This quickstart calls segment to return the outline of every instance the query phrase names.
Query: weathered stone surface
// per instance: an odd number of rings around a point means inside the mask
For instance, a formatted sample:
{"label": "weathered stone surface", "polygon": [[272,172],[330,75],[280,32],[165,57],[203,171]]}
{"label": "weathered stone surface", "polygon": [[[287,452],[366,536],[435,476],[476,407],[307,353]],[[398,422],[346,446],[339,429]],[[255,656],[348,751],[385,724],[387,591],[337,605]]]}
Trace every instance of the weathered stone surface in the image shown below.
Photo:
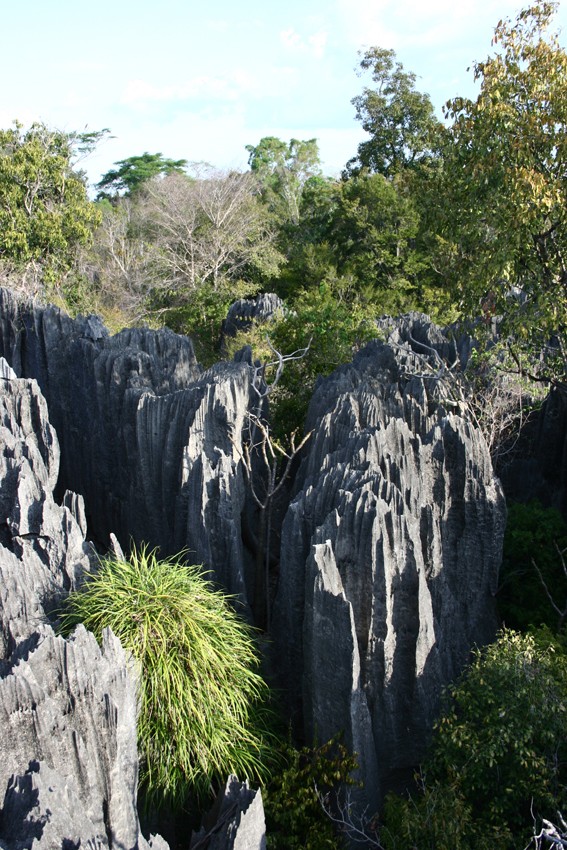
{"label": "weathered stone surface", "polygon": [[56,504],[53,498],[59,467],[59,448],[57,438],[48,418],[46,404],[36,382],[16,378],[0,357],[0,368],[4,377],[0,377],[0,658],[6,660],[20,641],[34,634],[46,620],[46,615],[59,605],[63,596],[75,585],[85,571],[90,569],[90,548],[85,540],[84,511],[81,498],[68,492],[63,505]]}
{"label": "weathered stone surface", "polygon": [[265,850],[266,846],[265,820],[261,792],[251,790],[247,782],[241,782],[234,776],[230,776],[224,790],[219,796],[202,829],[192,837],[189,850]]}
{"label": "weathered stone surface", "polygon": [[[53,830],[59,829],[59,839],[75,839],[66,826],[74,828],[76,821],[67,819],[67,810],[83,814],[82,824],[89,826],[85,837],[104,847],[135,846],[139,832],[136,801],[138,767],[136,745],[136,697],[135,678],[129,673],[129,663],[118,640],[107,630],[100,649],[93,635],[80,626],[68,641],[54,635],[46,629],[28,653],[20,650],[10,672],[0,680],[0,726],[4,731],[1,748],[0,786],[8,789],[0,821],[7,837],[18,829],[10,820],[26,809],[21,797],[32,800],[34,783],[41,782],[43,799],[37,816],[40,820],[51,807],[46,797],[51,782],[50,775],[56,775],[53,802],[63,807],[54,812]],[[34,779],[34,769],[23,774],[30,762],[46,762],[48,776]]]}
{"label": "weathered stone surface", "polygon": [[532,414],[526,421],[512,450],[499,462],[499,472],[507,498],[512,501],[528,502],[532,499],[537,499],[547,507],[553,507],[561,511],[567,520],[567,391],[560,387],[554,387],[549,393],[540,410]]}
{"label": "weathered stone surface", "polygon": [[248,426],[247,412],[257,406],[258,398],[252,388],[253,369],[248,361],[221,363],[204,373],[198,366],[190,340],[167,331],[126,330],[110,338],[96,317],[70,319],[53,308],[40,308],[18,301],[10,292],[0,289],[0,352],[19,376],[36,378],[44,394],[61,446],[61,470],[59,486],[84,496],[90,532],[106,546],[112,532],[126,549],[132,540],[159,547],[164,555],[186,549],[193,560],[213,570],[217,579],[246,603],[249,597],[247,571],[253,561],[242,542],[241,518],[246,512],[247,495],[240,453],[242,431]]}
{"label": "weathered stone surface", "polygon": [[283,302],[275,293],[263,293],[253,299],[239,299],[231,305],[222,326],[222,336],[234,336],[240,331],[247,330],[255,323],[264,323],[270,320],[279,312],[283,310]]}
{"label": "weathered stone surface", "polygon": [[413,767],[422,756],[443,686],[455,678],[468,659],[471,647],[492,638],[496,624],[494,602],[505,521],[504,499],[483,438],[452,402],[440,368],[441,357],[452,363],[457,357],[451,343],[423,317],[410,316],[389,329],[388,343],[370,343],[352,362],[318,384],[310,407],[307,428],[314,429],[283,527],[279,588],[274,611],[275,652],[292,704],[301,713],[307,735],[323,741],[343,729],[349,744],[360,754],[366,801],[376,806],[384,786],[396,773]]}
{"label": "weathered stone surface", "polygon": [[147,846],[140,835],[136,804],[138,765],[136,742],[136,677],[118,639],[106,631],[101,649],[92,635],[81,626],[69,640],[55,636],[48,621],[66,594],[91,567],[81,498],[67,491],[61,506],[52,497],[58,474],[59,452],[57,438],[47,416],[47,406],[35,381],[15,378],[13,372],[0,359],[0,561],[0,789],[7,789],[0,815],[0,847],[12,850],[33,846],[44,850],[63,847],[128,848]]}

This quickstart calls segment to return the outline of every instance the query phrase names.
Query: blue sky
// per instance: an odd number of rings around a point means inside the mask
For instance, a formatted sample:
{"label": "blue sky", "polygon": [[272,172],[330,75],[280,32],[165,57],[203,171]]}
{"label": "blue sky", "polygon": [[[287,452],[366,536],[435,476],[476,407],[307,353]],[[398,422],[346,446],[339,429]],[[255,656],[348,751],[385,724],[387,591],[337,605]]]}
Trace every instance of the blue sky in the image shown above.
{"label": "blue sky", "polygon": [[[143,0],[99,0],[87,3],[67,0],[2,0],[2,26],[0,127],[9,127],[15,118],[26,126],[36,119],[62,130],[109,129],[114,138],[107,140],[83,165],[93,183],[118,160],[147,151],[195,161],[205,160],[220,168],[247,166],[246,144],[255,144],[264,136],[318,138],[325,173],[338,174],[364,137],[350,102],[366,82],[357,76],[358,51],[372,45],[393,48],[406,68],[418,74],[418,88],[429,93],[439,113],[447,98],[474,93],[470,63],[488,56],[493,29],[501,17],[514,16],[525,3],[507,0],[288,0],[276,3],[257,0],[161,0],[160,4]],[[561,5],[555,22],[567,32],[567,13]]]}

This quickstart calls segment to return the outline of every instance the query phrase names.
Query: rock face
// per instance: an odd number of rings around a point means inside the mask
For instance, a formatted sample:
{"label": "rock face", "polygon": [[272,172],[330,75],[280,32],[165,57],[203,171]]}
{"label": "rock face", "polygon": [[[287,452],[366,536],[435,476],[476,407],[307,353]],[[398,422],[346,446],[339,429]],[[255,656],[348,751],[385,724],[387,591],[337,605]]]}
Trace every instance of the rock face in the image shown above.
{"label": "rock face", "polygon": [[411,315],[389,330],[388,343],[371,342],[353,361],[319,383],[311,403],[306,427],[314,431],[296,480],[295,491],[283,526],[279,586],[274,612],[275,652],[291,704],[302,718],[306,736],[323,741],[343,729],[348,743],[359,753],[364,803],[376,807],[384,787],[418,763],[439,705],[441,691],[465,666],[472,646],[491,639],[496,626],[494,602],[505,521],[505,503],[484,441],[452,399],[441,364],[457,360],[450,342],[423,317]]}
{"label": "rock face", "polygon": [[247,330],[255,323],[266,323],[278,313],[282,311],[284,306],[283,302],[275,293],[264,293],[253,299],[241,299],[233,303],[229,309],[227,316],[222,325],[222,336],[234,336],[240,331]]}
{"label": "rock face", "polygon": [[246,782],[239,782],[236,776],[230,776],[224,790],[219,796],[202,829],[192,837],[189,850],[266,850],[266,837],[264,813],[261,792],[252,790]]}
{"label": "rock face", "polygon": [[[125,331],[110,339],[97,318],[70,320],[56,310],[18,303],[7,291],[0,291],[0,352],[20,379],[2,365],[0,382],[13,388],[1,396],[4,487],[0,491],[1,646],[4,656],[0,693],[4,729],[26,717],[29,727],[7,751],[4,780],[11,780],[4,807],[38,823],[51,811],[50,793],[59,794],[58,812],[75,809],[74,799],[91,800],[82,846],[109,846],[123,836],[123,847],[135,847],[137,820],[131,811],[119,821],[113,802],[133,795],[130,740],[133,693],[119,646],[109,637],[100,651],[85,632],[66,642],[52,634],[45,617],[89,566],[85,522],[106,544],[112,531],[125,548],[131,539],[160,547],[164,555],[187,548],[193,560],[214,570],[217,580],[246,604],[253,603],[253,559],[244,540],[253,537],[251,500],[242,464],[242,441],[260,401],[249,356],[201,371],[189,340],[166,331]],[[485,443],[452,390],[444,363],[459,360],[454,345],[424,317],[414,315],[380,328],[389,341],[372,343],[315,389],[307,421],[311,431],[281,531],[279,586],[273,613],[274,665],[287,692],[289,708],[307,737],[322,742],[344,729],[347,744],[359,753],[363,803],[375,809],[385,788],[418,764],[438,709],[441,691],[465,666],[472,646],[491,639],[496,625],[494,602],[505,520],[504,500]],[[59,477],[57,439],[47,419],[43,393],[62,445]],[[48,744],[52,736],[62,754],[58,763]],[[238,847],[231,831],[224,836],[226,846]],[[81,679],[83,666],[92,676]]]}
{"label": "rock face", "polygon": [[63,505],[55,503],[52,492],[58,477],[59,445],[48,419],[46,404],[35,380],[18,379],[0,358],[0,631],[0,789],[6,789],[0,814],[0,844],[7,850],[35,846],[38,850],[59,847],[118,848],[148,846],[140,834],[136,805],[138,765],[136,743],[136,678],[118,640],[106,631],[102,647],[81,626],[68,641],[55,635],[47,618],[91,566],[86,540],[82,498],[66,492]]}
{"label": "rock face", "polygon": [[500,465],[499,472],[508,500],[526,502],[532,499],[538,499],[544,506],[557,508],[567,520],[567,392],[565,388],[555,387],[550,392],[540,410],[529,418],[522,430],[514,450]]}
{"label": "rock face", "polygon": [[70,489],[84,496],[90,532],[107,545],[110,532],[115,533],[124,549],[133,541],[159,547],[164,555],[187,549],[195,563],[203,563],[230,592],[238,595],[246,606],[251,594],[247,572],[253,560],[243,544],[242,518],[246,513],[247,493],[240,457],[242,434],[248,425],[247,412],[256,408],[259,399],[252,386],[253,370],[247,361],[221,363],[204,373],[197,364],[190,340],[167,331],[126,330],[110,338],[97,317],[70,319],[54,308],[39,308],[17,301],[9,291],[0,289],[0,352],[19,376],[36,379],[46,399],[61,446],[61,466],[59,489]]}

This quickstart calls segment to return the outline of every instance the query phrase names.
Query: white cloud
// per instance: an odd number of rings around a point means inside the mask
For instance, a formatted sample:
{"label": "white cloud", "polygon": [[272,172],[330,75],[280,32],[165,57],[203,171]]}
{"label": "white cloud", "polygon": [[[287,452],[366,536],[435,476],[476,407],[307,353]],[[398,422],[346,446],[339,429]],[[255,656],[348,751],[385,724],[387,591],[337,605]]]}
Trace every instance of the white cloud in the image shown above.
{"label": "white cloud", "polygon": [[304,38],[292,27],[280,32],[280,41],[286,49],[297,54],[308,54],[318,59],[323,58],[328,39],[328,32],[321,30],[316,32]]}
{"label": "white cloud", "polygon": [[343,0],[336,0],[337,11],[344,24],[344,32],[347,39],[358,47],[377,45],[398,50],[413,47],[435,47],[446,48],[457,42],[471,42],[474,33],[486,29],[488,36],[487,49],[490,42],[490,34],[500,18],[514,15],[518,7],[518,0],[462,0],[458,4],[452,0],[431,0],[427,4],[420,0]]}
{"label": "white cloud", "polygon": [[126,105],[147,104],[153,102],[162,102],[181,101],[199,97],[203,97],[226,100],[235,100],[241,92],[245,81],[242,76],[238,81],[206,76],[200,76],[181,84],[155,85],[140,79],[131,80],[126,83],[121,96],[121,102]]}

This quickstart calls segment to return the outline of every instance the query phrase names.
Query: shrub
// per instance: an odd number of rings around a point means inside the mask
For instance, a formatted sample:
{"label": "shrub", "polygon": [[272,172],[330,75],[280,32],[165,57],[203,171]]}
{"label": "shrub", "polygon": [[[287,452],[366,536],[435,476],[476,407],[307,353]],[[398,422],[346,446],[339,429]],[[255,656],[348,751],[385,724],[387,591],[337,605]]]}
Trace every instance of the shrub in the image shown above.
{"label": "shrub", "polygon": [[538,627],[543,624],[555,630],[564,624],[545,593],[544,582],[559,609],[565,609],[567,598],[567,580],[559,553],[567,547],[567,524],[558,510],[544,507],[540,502],[534,500],[526,504],[513,504],[509,507],[501,574],[501,587],[498,594],[499,610],[506,625],[512,628],[524,630],[532,626]]}
{"label": "shrub", "polygon": [[407,844],[399,843],[400,836],[413,841],[420,850],[449,848],[476,850],[486,845],[493,850],[509,850],[513,847],[524,847],[533,833],[533,821],[563,808],[567,800],[565,781],[565,757],[567,753],[567,654],[549,631],[521,635],[503,630],[495,643],[476,652],[472,664],[449,690],[450,701],[445,712],[436,725],[430,758],[425,766],[426,779],[421,794],[405,801],[391,801],[386,811],[384,837],[394,836],[388,847],[405,849]]}
{"label": "shrub", "polygon": [[283,768],[273,775],[263,794],[270,850],[335,850],[344,846],[344,842],[336,834],[331,821],[322,808],[319,795],[325,795],[347,785],[356,784],[351,775],[358,765],[356,757],[349,754],[347,749],[337,736],[321,746],[296,748],[289,742],[282,747]]}
{"label": "shrub", "polygon": [[199,567],[185,565],[180,558],[162,560],[143,547],[133,553],[128,561],[105,558],[79,591],[70,594],[63,618],[63,630],[68,631],[81,622],[100,639],[104,627],[110,627],[134,658],[140,672],[138,736],[141,759],[141,783],[148,805],[181,805],[189,793],[204,794],[214,782],[222,782],[230,772],[252,779],[262,775],[268,734],[261,707],[268,690],[258,672],[258,658],[251,629],[237,616],[226,597],[204,578]]}

